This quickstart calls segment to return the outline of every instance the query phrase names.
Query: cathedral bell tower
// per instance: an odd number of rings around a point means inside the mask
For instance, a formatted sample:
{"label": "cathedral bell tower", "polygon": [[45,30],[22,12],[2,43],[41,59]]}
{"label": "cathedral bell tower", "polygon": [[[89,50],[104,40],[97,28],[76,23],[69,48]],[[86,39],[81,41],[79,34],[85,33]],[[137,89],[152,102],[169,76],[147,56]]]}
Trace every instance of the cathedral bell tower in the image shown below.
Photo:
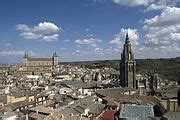
{"label": "cathedral bell tower", "polygon": [[136,77],[135,79],[136,73],[136,62],[134,58],[134,55],[131,48],[131,42],[130,44],[128,33],[126,35],[125,42],[123,50],[121,54],[120,70],[120,83],[122,87],[125,87],[136,88],[137,84],[136,86]]}
{"label": "cathedral bell tower", "polygon": [[56,52],[52,54],[54,55],[52,57],[53,61],[53,65],[55,66],[58,65],[58,57]]}
{"label": "cathedral bell tower", "polygon": [[28,58],[28,54],[25,52],[23,59],[23,65],[26,66],[27,64]]}

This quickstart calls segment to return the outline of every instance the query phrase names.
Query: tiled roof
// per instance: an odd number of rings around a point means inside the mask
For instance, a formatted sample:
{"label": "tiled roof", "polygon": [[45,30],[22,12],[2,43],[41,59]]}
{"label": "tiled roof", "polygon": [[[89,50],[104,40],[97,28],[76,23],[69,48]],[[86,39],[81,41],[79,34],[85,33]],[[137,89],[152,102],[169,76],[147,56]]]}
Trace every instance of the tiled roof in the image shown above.
{"label": "tiled roof", "polygon": [[60,108],[56,110],[52,113],[53,114],[47,117],[50,117],[46,120],[56,119],[60,120],[63,114],[63,117],[69,117],[73,115],[74,116],[80,116],[80,115],[85,113],[85,109],[89,109],[89,113],[93,113],[95,115],[99,115],[104,109],[104,105],[97,102],[97,104],[94,100],[95,98],[91,96],[85,98],[83,98],[74,102],[74,103],[65,107],[63,108],[65,109],[60,109]]}
{"label": "tiled roof", "polygon": [[6,104],[7,100],[7,95],[1,95],[0,98],[0,103],[2,103]]}
{"label": "tiled roof", "polygon": [[9,94],[17,98],[27,96],[25,95],[32,96],[36,95],[41,92],[37,90],[34,91],[30,90],[26,91],[22,90],[18,89],[20,90],[17,89],[17,90],[10,91],[12,92]]}
{"label": "tiled roof", "polygon": [[14,103],[11,105],[12,110],[16,110],[17,108],[24,107],[26,106],[35,104],[35,102],[33,101],[29,102],[25,101],[22,102]]}
{"label": "tiled roof", "polygon": [[3,115],[4,120],[5,119],[16,115],[16,114],[17,113],[8,111],[4,114]]}
{"label": "tiled roof", "polygon": [[67,72],[64,71],[56,74],[55,75],[55,76],[66,75],[71,75]]}
{"label": "tiled roof", "polygon": [[88,108],[90,111],[88,112],[92,113],[96,116],[100,114],[101,114],[104,109],[105,105],[97,103],[94,103],[90,105],[89,104]]}
{"label": "tiled roof", "polygon": [[163,98],[177,98],[178,96],[177,97],[178,93],[178,89],[179,88],[175,87],[174,88],[167,90],[166,89],[162,95]]}
{"label": "tiled roof", "polygon": [[115,111],[109,110],[108,110],[104,112],[101,117],[102,119],[103,120],[113,120],[114,118]]}
{"label": "tiled roof", "polygon": [[48,116],[41,114],[37,113],[39,114],[35,113],[31,113],[28,115],[32,118],[39,120],[45,120],[43,119]]}
{"label": "tiled roof", "polygon": [[38,106],[30,108],[30,110],[35,111],[37,111],[43,113],[48,113],[49,114],[53,112],[54,110],[50,108],[46,107],[45,108],[42,104],[41,106]]}
{"label": "tiled roof", "polygon": [[180,112],[172,112],[170,111],[165,114],[163,116],[169,120],[179,120],[180,116]]}
{"label": "tiled roof", "polygon": [[110,99],[111,100],[118,102],[125,103],[123,102],[130,103],[135,103],[143,105],[151,104],[152,105],[157,105],[160,109],[162,113],[165,113],[166,111],[164,107],[161,103],[161,99],[160,101],[158,98],[151,96],[142,96],[137,94],[129,95],[121,94],[121,92],[119,92],[119,93],[112,90],[113,91],[109,90],[109,92],[107,88],[106,90],[102,91],[104,90],[101,91],[97,91],[97,95],[101,95],[101,96],[103,99],[108,96]]}
{"label": "tiled roof", "polygon": [[119,118],[123,118],[132,119],[144,120],[144,118],[151,117],[155,116],[154,115],[153,106],[148,106],[138,105],[134,105],[126,104],[122,106],[119,116]]}
{"label": "tiled roof", "polygon": [[115,88],[101,89],[96,91],[97,94],[100,94],[104,96],[109,96],[107,95],[115,96],[120,95],[120,94],[125,92],[136,91],[135,89],[126,87],[127,88],[122,88],[119,87]]}

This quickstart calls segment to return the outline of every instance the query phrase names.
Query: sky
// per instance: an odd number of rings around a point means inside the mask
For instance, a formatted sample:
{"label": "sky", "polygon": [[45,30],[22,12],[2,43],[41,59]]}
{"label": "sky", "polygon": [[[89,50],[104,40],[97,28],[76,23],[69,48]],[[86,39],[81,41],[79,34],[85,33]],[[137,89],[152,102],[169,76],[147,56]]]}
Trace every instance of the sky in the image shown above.
{"label": "sky", "polygon": [[51,57],[54,51],[56,51],[59,57],[59,62],[78,61],[101,60],[119,59],[125,39],[125,35],[128,31],[129,36],[136,59],[145,58],[165,58],[180,57],[180,0],[0,0],[0,63],[21,63],[24,53],[27,52],[30,57]]}

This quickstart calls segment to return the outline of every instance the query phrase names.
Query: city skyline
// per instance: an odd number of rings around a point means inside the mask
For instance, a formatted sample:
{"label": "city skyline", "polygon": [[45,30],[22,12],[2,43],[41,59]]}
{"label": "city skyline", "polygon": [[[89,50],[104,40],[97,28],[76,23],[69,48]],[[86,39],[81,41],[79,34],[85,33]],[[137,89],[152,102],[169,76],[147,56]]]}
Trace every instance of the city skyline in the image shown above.
{"label": "city skyline", "polygon": [[7,0],[5,1],[1,1],[0,8],[1,21],[0,24],[0,31],[1,35],[0,38],[0,63],[20,63],[25,52],[26,52],[32,57],[46,57],[51,56],[54,51],[56,51],[61,61],[80,61],[95,60],[116,59],[120,59],[120,54],[122,50],[125,39],[125,34],[128,28],[129,37],[135,54],[135,58],[161,58],[178,57],[180,53],[180,15],[179,0],[164,0],[158,1],[154,0],[140,0],[136,1],[124,0],[80,0],[76,1],[72,0],[64,0],[60,1],[56,0],[51,1],[45,0],[41,0],[37,1],[33,0],[29,1],[17,0],[12,1]]}

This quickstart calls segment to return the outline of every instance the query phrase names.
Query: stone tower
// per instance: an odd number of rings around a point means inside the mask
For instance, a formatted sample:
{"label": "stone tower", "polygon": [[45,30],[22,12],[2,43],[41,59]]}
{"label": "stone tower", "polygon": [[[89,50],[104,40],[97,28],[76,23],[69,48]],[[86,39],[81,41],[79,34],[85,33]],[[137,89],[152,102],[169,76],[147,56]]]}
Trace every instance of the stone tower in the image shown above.
{"label": "stone tower", "polygon": [[53,65],[56,65],[54,66],[58,65],[58,57],[56,52],[52,54],[54,55],[52,57],[53,61]]}
{"label": "stone tower", "polygon": [[23,57],[23,65],[26,65],[26,63],[28,59],[28,55],[25,51],[25,53]]}
{"label": "stone tower", "polygon": [[125,87],[136,88],[137,84],[136,86],[136,77],[135,79],[136,73],[136,63],[135,61],[133,51],[132,53],[131,42],[130,44],[128,33],[126,35],[125,42],[123,50],[121,54],[120,72],[120,83],[122,87]]}

